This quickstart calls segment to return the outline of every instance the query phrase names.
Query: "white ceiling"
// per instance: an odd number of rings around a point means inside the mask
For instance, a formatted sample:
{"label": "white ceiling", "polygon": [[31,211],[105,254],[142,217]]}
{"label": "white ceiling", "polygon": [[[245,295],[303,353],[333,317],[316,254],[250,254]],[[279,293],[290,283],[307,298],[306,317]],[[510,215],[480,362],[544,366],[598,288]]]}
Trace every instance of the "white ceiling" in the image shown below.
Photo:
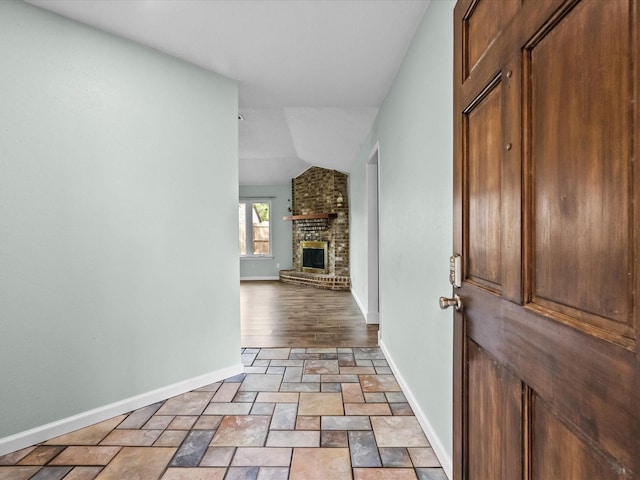
{"label": "white ceiling", "polygon": [[239,122],[239,165],[240,183],[246,185],[283,185],[312,165],[348,172],[396,73],[429,0],[25,0],[30,3],[100,29],[138,42],[236,80],[239,86],[239,112],[245,119]]}

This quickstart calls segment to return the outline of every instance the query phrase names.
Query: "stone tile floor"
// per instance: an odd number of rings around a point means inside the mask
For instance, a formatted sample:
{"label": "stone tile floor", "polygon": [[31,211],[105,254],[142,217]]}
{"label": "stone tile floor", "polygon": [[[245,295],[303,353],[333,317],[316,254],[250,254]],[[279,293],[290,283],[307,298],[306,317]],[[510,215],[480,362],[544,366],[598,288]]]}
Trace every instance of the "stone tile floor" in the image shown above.
{"label": "stone tile floor", "polygon": [[376,348],[282,348],[242,349],[245,373],[102,422],[0,458],[0,479],[23,480],[288,480],[447,480],[439,463],[380,349]]}

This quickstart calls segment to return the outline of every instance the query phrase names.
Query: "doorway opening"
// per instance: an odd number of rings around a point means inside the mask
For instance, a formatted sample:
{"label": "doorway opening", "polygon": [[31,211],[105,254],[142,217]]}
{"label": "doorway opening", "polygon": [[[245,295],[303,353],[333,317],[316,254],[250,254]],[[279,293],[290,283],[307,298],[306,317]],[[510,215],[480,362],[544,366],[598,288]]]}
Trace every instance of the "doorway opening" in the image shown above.
{"label": "doorway opening", "polygon": [[367,163],[366,170],[366,193],[367,199],[366,203],[367,259],[367,305],[366,322],[370,324],[380,324],[379,266],[379,177],[379,144],[376,144]]}

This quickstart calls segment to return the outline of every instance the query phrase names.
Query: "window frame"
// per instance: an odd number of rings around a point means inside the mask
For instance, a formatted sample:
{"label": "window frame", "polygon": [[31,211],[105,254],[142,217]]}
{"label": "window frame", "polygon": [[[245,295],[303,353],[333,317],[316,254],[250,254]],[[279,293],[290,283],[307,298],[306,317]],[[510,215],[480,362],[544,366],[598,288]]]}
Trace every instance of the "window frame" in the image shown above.
{"label": "window frame", "polygon": [[253,251],[252,247],[254,242],[253,235],[253,204],[262,203],[267,203],[269,206],[269,236],[268,241],[269,249],[268,253],[260,254],[246,253],[248,254],[239,254],[240,259],[273,259],[273,225],[272,221],[273,213],[273,203],[271,198],[261,197],[240,197],[238,204],[239,208],[241,203],[245,205],[245,244],[248,251]]}

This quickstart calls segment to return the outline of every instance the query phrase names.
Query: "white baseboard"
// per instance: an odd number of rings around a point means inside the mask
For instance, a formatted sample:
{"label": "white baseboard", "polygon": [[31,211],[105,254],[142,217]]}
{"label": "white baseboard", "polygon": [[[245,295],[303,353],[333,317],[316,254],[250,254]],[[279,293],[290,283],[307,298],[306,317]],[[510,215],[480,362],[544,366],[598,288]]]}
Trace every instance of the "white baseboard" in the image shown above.
{"label": "white baseboard", "polygon": [[424,431],[445,473],[449,479],[453,479],[452,466],[452,460],[430,422],[417,401],[411,390],[397,368],[382,339],[379,339],[379,345],[385,356],[394,375],[414,412],[417,419]]}
{"label": "white baseboard", "polygon": [[248,277],[240,277],[240,281],[266,281],[279,280],[279,276],[252,276]]}
{"label": "white baseboard", "polygon": [[366,310],[364,306],[353,289],[350,289],[351,293],[363,316],[366,321],[367,315],[367,314]]}
{"label": "white baseboard", "polygon": [[79,429],[166,399],[220,381],[244,372],[244,367],[241,363],[225,368],[144,393],[84,412],[0,439],[0,456],[7,454]]}
{"label": "white baseboard", "polygon": [[351,293],[363,316],[367,324],[379,324],[379,312],[367,312],[364,306],[353,289],[351,289]]}

